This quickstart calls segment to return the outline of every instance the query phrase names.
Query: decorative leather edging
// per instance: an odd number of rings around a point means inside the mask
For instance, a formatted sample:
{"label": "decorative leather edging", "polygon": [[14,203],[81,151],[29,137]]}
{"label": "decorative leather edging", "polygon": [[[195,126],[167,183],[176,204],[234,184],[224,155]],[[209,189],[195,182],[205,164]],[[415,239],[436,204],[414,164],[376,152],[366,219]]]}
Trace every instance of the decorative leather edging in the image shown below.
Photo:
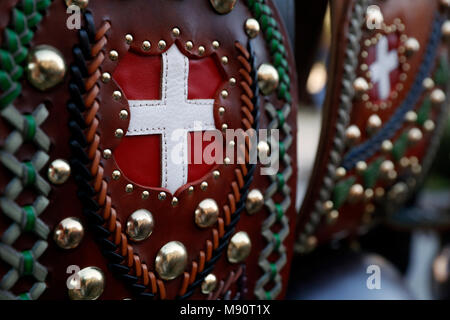
{"label": "decorative leather edging", "polygon": [[[11,172],[14,176],[4,188],[0,196],[0,208],[5,218],[13,222],[3,233],[0,240],[0,259],[12,268],[0,279],[0,300],[7,299],[35,300],[39,298],[46,289],[47,268],[38,262],[38,258],[44,253],[48,246],[47,239],[50,229],[39,217],[45,210],[49,203],[48,196],[51,190],[51,186],[39,173],[47,163],[49,159],[50,139],[39,126],[47,119],[49,114],[44,104],[39,104],[32,114],[22,114],[13,104],[16,99],[22,92],[22,87],[20,83],[24,73],[24,66],[30,45],[37,27],[51,4],[51,0],[21,0],[12,11],[12,20],[4,32],[3,42],[0,51],[0,116],[12,126],[13,130],[2,143],[0,151],[0,161],[5,168]],[[24,233],[33,233],[38,239],[30,250],[19,252],[13,246],[16,241]],[[30,277],[36,281],[29,291],[16,296],[11,290],[21,278]],[[30,161],[22,162],[14,156],[26,142],[32,144],[36,150]],[[25,189],[31,189],[35,196],[34,203],[21,207],[15,201]]]}

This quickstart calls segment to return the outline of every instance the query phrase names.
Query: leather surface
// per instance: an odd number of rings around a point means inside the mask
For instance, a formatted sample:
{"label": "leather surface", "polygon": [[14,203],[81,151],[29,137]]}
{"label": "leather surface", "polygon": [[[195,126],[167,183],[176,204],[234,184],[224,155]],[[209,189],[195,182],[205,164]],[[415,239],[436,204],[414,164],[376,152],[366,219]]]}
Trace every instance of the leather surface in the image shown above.
{"label": "leather surface", "polygon": [[[205,57],[228,56],[229,62],[222,66],[227,77],[235,76],[238,85],[232,87],[225,81],[215,94],[214,118],[216,129],[227,123],[229,128],[242,128],[242,118],[240,97],[244,93],[239,85],[243,79],[238,71],[242,66],[234,43],[239,42],[245,49],[248,40],[243,27],[245,20],[251,16],[244,1],[239,1],[231,14],[217,15],[207,0],[185,1],[90,1],[88,9],[92,13],[97,31],[109,20],[111,27],[106,33],[104,46],[99,51],[105,58],[98,71],[113,74],[128,50],[140,51],[142,42],[146,39],[152,43],[151,53],[155,55],[162,53],[157,48],[157,42],[164,38],[168,49],[173,45],[177,45],[185,56],[193,60],[201,58],[196,50],[200,44],[206,47]],[[181,241],[186,246],[188,254],[187,274],[191,273],[192,262],[199,259],[199,252],[217,235],[210,229],[199,229],[194,222],[194,212],[199,202],[206,198],[214,198],[222,209],[234,192],[237,165],[217,166],[221,174],[218,180],[212,177],[211,171],[202,180],[195,180],[177,192],[178,206],[171,206],[172,195],[163,188],[147,188],[124,177],[117,181],[112,181],[111,174],[118,167],[115,160],[96,157],[94,163],[88,163],[87,168],[92,174],[98,165],[104,173],[104,182],[94,180],[92,184],[107,183],[109,187],[107,193],[111,200],[110,206],[115,209],[117,220],[122,229],[116,230],[111,239],[123,236],[128,216],[136,209],[145,208],[152,212],[156,222],[154,231],[149,240],[139,243],[128,242],[126,246],[118,249],[118,253],[130,250],[153,272],[156,253],[168,241]],[[100,299],[116,299],[131,298],[132,294],[123,281],[114,276],[95,239],[96,235],[83,214],[83,206],[77,196],[76,182],[73,176],[62,186],[52,186],[49,206],[41,217],[52,230],[65,217],[78,217],[86,228],[85,237],[78,248],[70,250],[62,250],[49,238],[49,246],[40,261],[49,271],[46,281],[47,289],[43,295],[44,299],[67,299],[66,279],[70,275],[66,272],[69,265],[76,265],[82,268],[94,265],[104,271],[106,284],[105,290]],[[21,112],[31,112],[39,102],[45,101],[50,114],[42,128],[51,138],[50,161],[57,158],[69,159],[73,156],[69,144],[71,133],[68,126],[70,118],[66,105],[70,98],[69,86],[72,75],[68,74],[64,82],[46,92],[39,92],[30,86],[26,80],[22,81],[23,91],[15,104]],[[87,127],[84,131],[88,138],[99,136],[98,149],[118,150],[121,141],[115,137],[115,129],[120,128],[126,132],[130,119],[122,120],[117,116],[122,109],[130,113],[127,97],[116,101],[112,99],[113,91],[122,90],[116,78],[104,85],[98,78],[93,77],[96,82],[93,87],[96,95],[90,101],[98,104],[98,112],[93,115],[98,126],[94,132]],[[46,44],[54,46],[62,53],[69,67],[74,61],[72,50],[80,41],[77,31],[64,28],[67,18],[65,1],[54,1],[35,33],[32,45]],[[258,262],[261,251],[268,245],[261,233],[262,224],[269,214],[265,208],[253,216],[243,212],[235,231],[247,231],[252,241],[252,252],[245,262],[246,293],[245,298],[255,298],[253,290],[256,282],[263,274]],[[227,260],[226,252],[218,259],[213,271],[220,282],[243,270],[243,266],[230,264]],[[270,52],[262,34],[252,41],[254,48],[256,65],[270,61]],[[173,299],[178,295],[186,274],[173,280],[164,282],[165,294],[157,297]],[[284,242],[289,260],[293,252],[295,210],[292,204],[286,214],[291,223],[289,236]],[[267,128],[269,120],[264,108],[264,102],[271,102],[279,109],[283,104],[274,94],[261,100],[259,107],[261,114],[260,128]],[[271,182],[269,177],[260,175],[259,165],[250,189],[257,188],[264,192]],[[9,17],[12,0],[7,3],[2,1],[0,9],[0,31],[6,22],[3,17]],[[297,101],[295,68],[291,68],[291,80],[292,110],[296,109]],[[288,279],[289,261],[281,270],[282,291],[278,298],[283,297]],[[17,250],[28,250],[34,239],[25,235],[16,244]],[[25,192],[17,201],[21,206],[32,202],[34,194]],[[0,184],[3,188],[11,176],[3,167],[0,171]],[[295,147],[296,126],[295,112],[285,121],[292,127]],[[293,146],[289,151],[293,166],[292,177],[296,176],[296,151]],[[15,294],[28,290],[31,282],[25,281],[13,289]],[[24,148],[16,155],[21,159],[27,159],[34,151],[30,148]],[[295,66],[289,42],[285,41],[289,65]],[[119,53],[119,61],[112,61],[107,58],[111,49]],[[291,189],[291,198],[296,194],[295,179],[290,179],[287,183]],[[2,216],[0,220],[0,233],[5,230],[10,222]],[[218,93],[226,87],[231,95],[225,101]],[[200,299],[207,298],[197,288],[191,298]],[[195,50],[190,51],[185,49],[185,41],[193,41]],[[135,38],[131,46],[126,43],[125,36],[128,32]],[[165,191],[169,194],[165,201],[158,200],[159,191]],[[171,32],[174,27],[180,28],[182,34],[178,37],[173,37]],[[132,193],[125,193],[125,187],[129,182],[135,185]],[[272,9],[275,19],[280,22],[280,17],[271,2],[267,1]],[[218,108],[223,105],[228,109],[223,117],[218,115]],[[208,189],[201,192],[199,184],[203,181],[208,182]],[[140,194],[146,189],[150,192],[149,198],[144,200]],[[231,283],[230,288],[235,295],[238,290],[237,283]],[[216,51],[211,44],[215,40],[219,41],[220,46]],[[191,184],[196,189],[192,195],[186,191]],[[205,94],[194,90],[191,94],[195,97]],[[90,99],[92,92],[87,92],[82,98]],[[1,276],[9,269],[4,266],[0,270]],[[1,135],[2,141],[8,131],[3,129]],[[127,260],[123,265],[133,265],[133,261]],[[281,29],[282,38],[287,39],[285,31]],[[9,128],[2,120],[0,127]],[[161,287],[161,280],[158,284],[158,295]],[[45,176],[46,167],[41,173]]]}
{"label": "leather surface", "polygon": [[[365,72],[361,67],[366,61],[357,50],[366,50],[365,41],[372,39],[376,31],[368,30],[365,24],[361,25],[351,19],[355,17],[354,8],[358,1],[331,1],[332,23],[332,48],[327,97],[324,107],[322,126],[322,134],[315,166],[305,200],[301,209],[297,228],[298,236],[304,240],[299,250],[303,252],[310,250],[306,242],[313,246],[332,240],[355,235],[366,230],[372,222],[383,216],[368,214],[370,201],[361,201],[354,204],[345,203],[339,210],[339,217],[334,224],[327,223],[323,203],[327,200],[333,200],[333,188],[324,189],[355,176],[355,183],[365,184],[355,169],[355,162],[352,162],[343,178],[336,178],[335,168],[346,165],[352,152],[363,145],[369,145],[374,136],[369,135],[366,130],[369,117],[377,114],[382,122],[382,131],[386,129],[388,123],[395,133],[391,136],[394,144],[410,125],[403,123],[404,118],[394,121],[395,116],[401,107],[405,108],[405,101],[408,96],[417,93],[421,95],[411,108],[418,113],[425,99],[429,96],[430,92],[414,85],[423,75],[423,71],[418,72],[428,61],[426,57],[433,55],[431,73],[427,71],[427,76],[433,77],[438,69],[440,59],[448,60],[448,48],[441,37],[435,50],[429,53],[433,35],[438,31],[437,20],[448,18],[448,12],[441,10],[438,1],[396,1],[372,1],[366,4],[379,6],[384,17],[385,24],[390,27],[399,19],[405,27],[401,34],[418,39],[420,50],[406,60],[405,74],[401,91],[393,97],[389,97],[390,107],[375,110],[366,106],[365,102],[360,99],[352,98],[346,126],[355,125],[360,129],[361,139],[354,145],[345,145],[345,140],[336,144],[337,129],[342,127],[342,119],[347,119],[347,111],[340,111],[339,106],[347,100],[341,97],[352,90],[346,90],[356,77],[365,77]],[[433,156],[432,148],[439,134],[439,130],[435,130],[430,133],[424,133],[423,138],[417,144],[408,147],[404,156],[411,159],[416,157],[421,165],[427,155]],[[410,197],[422,179],[402,169],[397,161],[388,153],[385,159],[393,161],[398,174],[397,178],[387,182],[378,180],[373,189],[382,188],[386,195],[396,183],[412,178],[416,183],[408,187]],[[357,71],[353,74],[353,78],[344,78],[346,53],[351,47],[355,49],[358,56]],[[388,200],[383,196],[374,202],[380,214],[391,204],[395,206],[402,205],[406,200],[399,197]],[[361,156],[359,160],[364,161],[370,166],[374,160],[384,155],[375,143],[373,149],[367,148],[369,157]],[[350,45],[348,41],[356,36],[351,29],[351,22],[355,25],[357,31],[362,30],[362,37],[358,47]],[[436,107],[429,117],[437,124],[446,110]],[[330,171],[331,159],[341,159],[338,165]],[[335,147],[343,142],[342,152]],[[446,85],[434,87],[446,91]],[[396,81],[395,73],[391,73],[391,80]],[[428,170],[424,164],[423,172]],[[375,85],[373,90],[379,89]]]}

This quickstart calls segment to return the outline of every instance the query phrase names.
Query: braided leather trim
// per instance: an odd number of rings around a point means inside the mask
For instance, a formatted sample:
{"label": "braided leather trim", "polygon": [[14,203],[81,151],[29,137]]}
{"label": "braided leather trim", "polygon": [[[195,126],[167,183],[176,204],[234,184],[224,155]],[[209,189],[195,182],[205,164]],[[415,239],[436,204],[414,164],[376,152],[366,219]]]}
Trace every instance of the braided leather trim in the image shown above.
{"label": "braided leather trim", "polygon": [[[0,195],[0,207],[2,212],[12,223],[2,235],[0,241],[0,259],[12,267],[10,271],[0,279],[0,299],[12,299],[33,300],[39,298],[46,289],[45,281],[47,274],[47,268],[39,263],[38,259],[45,251],[48,245],[46,240],[50,231],[48,227],[39,217],[47,207],[49,202],[47,197],[52,188],[39,173],[49,160],[48,151],[50,147],[50,138],[41,130],[40,125],[48,118],[48,112],[44,104],[40,104],[31,115],[23,115],[13,104],[22,90],[20,82],[24,72],[24,65],[28,52],[28,47],[34,35],[34,29],[42,19],[42,15],[51,4],[50,0],[23,0],[12,10],[12,19],[9,25],[4,31],[4,41],[0,50],[0,116],[14,128],[2,144],[0,151],[0,163],[15,176],[6,186]],[[38,239],[30,250],[19,252],[13,246],[16,241],[24,233],[33,233]],[[18,296],[11,291],[20,278],[26,276],[32,276],[36,281],[29,291]],[[32,143],[37,149],[30,162],[22,162],[14,156],[25,143]],[[15,201],[25,188],[33,189],[36,196],[34,203],[23,207],[19,206]]]}
{"label": "braided leather trim", "polygon": [[[111,199],[107,192],[108,184],[103,178],[104,171],[100,163],[101,153],[99,149],[100,137],[96,132],[99,122],[96,115],[100,107],[96,99],[100,90],[97,82],[100,77],[99,69],[105,57],[102,51],[107,42],[106,33],[111,27],[110,22],[104,22],[96,33],[92,15],[87,11],[85,15],[86,27],[80,31],[80,47],[75,47],[74,52],[76,64],[70,88],[73,99],[67,105],[74,117],[70,124],[73,134],[71,144],[75,156],[72,163],[79,186],[79,196],[85,207],[84,212],[93,223],[104,255],[110,260],[109,267],[132,288],[133,292],[142,297],[154,297],[158,292],[161,299],[166,299],[164,282],[156,278],[155,274],[148,269],[147,265],[141,262],[139,256],[133,253],[133,249],[122,230],[122,226],[112,205]],[[225,219],[219,217],[218,228],[212,229],[212,240],[206,240],[206,250],[199,253],[199,262],[193,261],[190,273],[185,272],[179,295],[180,299],[189,297],[211,271],[227,245],[244,208],[249,188],[256,165],[242,165],[235,170],[236,179],[232,184],[233,193],[228,194],[229,204],[224,206]],[[258,93],[255,70],[248,61],[254,63],[253,54],[250,46],[250,53],[237,43],[236,47],[242,56],[240,60],[246,68],[242,69],[243,75],[252,80],[248,83],[240,84],[249,89],[242,97],[253,112],[249,114],[243,111],[248,118],[242,120],[245,126],[249,125],[257,128],[259,124]],[[82,77],[81,69],[87,71],[86,77]],[[84,165],[90,165],[90,171]],[[246,145],[247,153],[250,146]],[[76,85],[81,83],[85,86]]]}
{"label": "braided leather trim", "polygon": [[319,224],[324,213],[323,206],[324,202],[330,199],[335,183],[335,175],[336,169],[340,166],[345,146],[345,131],[349,124],[352,107],[352,103],[355,94],[353,83],[356,77],[356,72],[358,65],[358,60],[354,57],[358,57],[361,49],[360,42],[362,38],[362,29],[365,19],[365,12],[368,6],[368,0],[357,0],[354,6],[352,15],[350,19],[345,59],[343,68],[344,72],[342,77],[340,103],[337,122],[335,128],[335,136],[328,166],[326,176],[323,180],[323,185],[320,190],[319,199],[315,202],[313,211],[310,216],[310,220],[305,224],[304,231],[299,234],[295,247],[295,251],[302,253],[306,252],[308,248],[308,239],[315,231]]}

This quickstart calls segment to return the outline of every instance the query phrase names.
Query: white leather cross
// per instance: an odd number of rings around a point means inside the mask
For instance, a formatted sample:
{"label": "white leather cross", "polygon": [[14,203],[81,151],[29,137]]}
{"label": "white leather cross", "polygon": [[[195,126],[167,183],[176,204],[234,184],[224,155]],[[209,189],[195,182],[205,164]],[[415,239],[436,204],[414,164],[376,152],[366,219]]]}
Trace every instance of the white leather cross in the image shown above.
{"label": "white leather cross", "polygon": [[389,45],[387,37],[383,36],[379,41],[376,48],[376,61],[370,66],[371,76],[373,83],[378,83],[378,95],[381,100],[388,100],[391,90],[390,73],[394,70],[398,68],[399,64],[398,54],[396,50],[389,51]]}
{"label": "white leather cross", "polygon": [[[173,194],[180,187],[187,183],[188,171],[188,132],[215,130],[215,126],[213,113],[214,99],[204,99],[188,100],[189,59],[180,52],[176,45],[174,45],[162,55],[161,100],[129,100],[130,112],[130,121],[127,136],[148,135],[161,135],[161,160],[162,176],[161,187],[168,189]],[[153,161],[160,161],[156,157]]]}

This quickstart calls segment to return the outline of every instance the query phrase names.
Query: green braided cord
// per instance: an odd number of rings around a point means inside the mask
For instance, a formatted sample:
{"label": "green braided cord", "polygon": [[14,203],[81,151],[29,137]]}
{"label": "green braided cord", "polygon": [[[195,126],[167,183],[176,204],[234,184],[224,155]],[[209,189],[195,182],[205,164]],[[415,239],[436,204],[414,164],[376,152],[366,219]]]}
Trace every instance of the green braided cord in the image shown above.
{"label": "green braided cord", "polygon": [[26,122],[25,131],[24,135],[26,140],[29,141],[31,141],[34,137],[36,133],[36,123],[34,117],[30,115],[25,115],[24,118]]}
{"label": "green braided cord", "polygon": [[291,83],[289,75],[289,65],[287,59],[287,51],[283,41],[283,37],[279,29],[278,22],[273,18],[271,9],[265,2],[265,0],[247,0],[247,4],[254,17],[258,20],[264,33],[265,39],[268,44],[273,63],[278,72],[280,81],[278,89],[278,98],[284,100],[289,103],[293,100],[290,94],[290,89]]}
{"label": "green braided cord", "polygon": [[29,293],[23,293],[19,295],[19,299],[22,300],[32,300],[30,297]]}
{"label": "green braided cord", "polygon": [[280,245],[281,245],[281,241],[280,237],[278,233],[274,233],[273,236],[275,240],[275,250],[278,251],[279,251]]}
{"label": "green braided cord", "polygon": [[271,273],[271,279],[274,279],[277,274],[278,270],[277,272],[277,267],[275,263],[270,263]]}
{"label": "green braided cord", "polygon": [[284,177],[282,173],[278,173],[277,175],[278,185],[278,189],[281,190],[282,190],[285,184],[285,180]]}
{"label": "green braided cord", "polygon": [[266,298],[266,300],[272,300],[272,296],[270,292],[268,291],[265,292]]}
{"label": "green braided cord", "polygon": [[23,274],[26,275],[31,275],[33,271],[34,260],[33,256],[31,252],[27,250],[28,251],[23,251],[22,254],[24,259],[23,270]]}
{"label": "green braided cord", "polygon": [[32,28],[36,27],[38,23],[42,20],[42,13],[51,5],[51,0],[22,0],[12,12],[12,17],[10,25],[4,31],[4,39],[0,53],[0,110],[12,103],[20,94],[22,89],[19,82],[23,75],[23,66],[18,65],[24,63],[28,54],[28,49],[26,46],[32,41],[34,34]]}
{"label": "green braided cord", "polygon": [[30,186],[34,184],[36,180],[36,173],[32,163],[30,162],[25,162],[24,164],[27,170],[26,178],[26,186]]}
{"label": "green braided cord", "polygon": [[285,122],[285,118],[283,113],[282,110],[278,110],[277,112],[279,120],[279,126],[282,127],[283,127],[283,126]]}
{"label": "green braided cord", "polygon": [[281,220],[284,215],[284,211],[281,205],[276,203],[275,206],[277,213],[277,221],[281,221]]}
{"label": "green braided cord", "polygon": [[28,232],[33,230],[35,225],[36,219],[36,214],[34,208],[31,206],[24,206],[23,209],[25,211],[26,215],[26,223],[24,229],[24,230]]}

